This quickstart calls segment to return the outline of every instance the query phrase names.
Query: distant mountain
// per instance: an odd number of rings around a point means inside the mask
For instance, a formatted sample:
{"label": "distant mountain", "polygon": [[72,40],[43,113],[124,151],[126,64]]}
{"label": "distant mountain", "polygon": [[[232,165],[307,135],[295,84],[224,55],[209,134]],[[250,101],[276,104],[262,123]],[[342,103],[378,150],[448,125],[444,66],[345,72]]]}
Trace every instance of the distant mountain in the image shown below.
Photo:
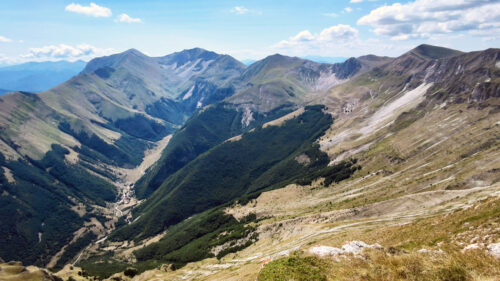
{"label": "distant mountain", "polygon": [[248,59],[244,59],[246,60],[241,60],[241,62],[247,66],[251,65],[252,64],[258,60]]}
{"label": "distant mountain", "polygon": [[337,63],[341,63],[348,59],[345,57],[333,57],[315,56],[303,56],[305,57],[301,57],[301,58],[309,60],[320,63],[331,63],[329,64]]}
{"label": "distant mountain", "polygon": [[71,62],[67,61],[45,62],[30,62],[17,65],[7,66],[0,68],[0,88],[12,91],[41,92],[56,86],[68,80],[72,77],[80,72],[84,68],[86,63],[80,60],[80,61]]}
{"label": "distant mountain", "polygon": [[434,59],[439,59],[451,57],[463,54],[463,52],[456,50],[443,47],[435,46],[424,44],[422,44],[410,51],[414,54],[422,56],[427,58]]}
{"label": "distant mountain", "polygon": [[6,93],[11,92],[13,91],[10,90],[0,89],[0,96]]}
{"label": "distant mountain", "polygon": [[334,86],[342,83],[356,75],[379,64],[376,63],[366,64],[364,60],[360,60],[352,58],[342,63],[333,64],[319,63],[295,57],[284,56],[276,53],[248,66],[235,84],[239,86],[239,91],[234,95],[227,99],[228,102],[244,107],[248,108],[252,111],[267,112],[275,109],[281,106],[287,106],[301,104],[305,104],[317,94],[321,95],[325,91]]}

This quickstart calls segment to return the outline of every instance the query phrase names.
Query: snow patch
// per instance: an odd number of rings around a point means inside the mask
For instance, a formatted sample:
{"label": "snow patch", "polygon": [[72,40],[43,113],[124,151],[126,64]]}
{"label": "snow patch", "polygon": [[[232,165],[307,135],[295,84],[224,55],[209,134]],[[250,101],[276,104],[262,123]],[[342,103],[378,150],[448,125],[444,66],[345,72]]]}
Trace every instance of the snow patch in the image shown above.
{"label": "snow patch", "polygon": [[183,97],[182,100],[185,100],[191,97],[193,93],[193,91],[195,87],[195,85],[193,85],[189,90]]}
{"label": "snow patch", "polygon": [[500,61],[497,61],[495,65],[497,68],[500,68]]}

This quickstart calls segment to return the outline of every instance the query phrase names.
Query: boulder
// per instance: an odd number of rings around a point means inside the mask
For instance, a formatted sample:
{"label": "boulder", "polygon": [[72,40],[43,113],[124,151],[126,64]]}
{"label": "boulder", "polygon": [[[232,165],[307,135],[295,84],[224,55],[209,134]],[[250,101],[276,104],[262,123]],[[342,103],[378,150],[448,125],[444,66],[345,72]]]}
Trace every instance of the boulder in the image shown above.
{"label": "boulder", "polygon": [[310,248],[309,251],[310,253],[321,257],[328,256],[336,257],[336,256],[348,254],[358,254],[362,252],[365,248],[378,249],[383,249],[382,245],[377,244],[369,245],[362,241],[347,241],[340,249],[335,247],[316,245]]}
{"label": "boulder", "polygon": [[335,247],[326,246],[316,245],[312,247],[309,250],[310,253],[321,257],[330,256],[336,256],[343,253],[344,252],[340,249]]}

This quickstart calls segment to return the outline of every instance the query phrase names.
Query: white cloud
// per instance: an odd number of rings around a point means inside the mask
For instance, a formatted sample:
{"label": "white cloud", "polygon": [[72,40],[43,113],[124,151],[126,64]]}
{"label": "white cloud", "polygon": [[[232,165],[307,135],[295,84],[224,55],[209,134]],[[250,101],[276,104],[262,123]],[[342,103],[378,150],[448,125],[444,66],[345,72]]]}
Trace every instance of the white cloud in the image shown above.
{"label": "white cloud", "polygon": [[65,7],[65,11],[73,12],[86,15],[88,16],[97,17],[110,17],[112,14],[111,10],[108,8],[92,3],[91,2],[89,6],[83,6],[79,4],[72,3]]}
{"label": "white cloud", "polygon": [[84,59],[88,59],[94,57],[107,55],[114,52],[112,49],[103,49],[97,48],[88,44],[81,44],[74,46],[63,44],[57,45],[50,45],[39,48],[30,48],[28,54],[21,55],[22,59],[39,60],[64,59],[71,60]]}
{"label": "white cloud", "polygon": [[340,25],[333,26],[322,30],[320,34],[318,39],[321,41],[329,41],[327,42],[334,41],[346,41],[356,39],[358,36],[358,30],[348,25],[338,24]]}
{"label": "white cloud", "polygon": [[398,44],[397,46],[379,39],[372,39],[362,40],[359,36],[358,30],[350,25],[339,24],[324,29],[317,33],[313,33],[307,30],[302,31],[293,36],[270,47],[269,52],[277,52],[289,55],[298,56],[304,56],[311,55],[343,57],[358,56],[362,54],[368,54],[375,53],[379,55],[392,55],[396,52],[402,52],[406,51],[412,47],[404,44]]}
{"label": "white cloud", "polygon": [[363,0],[350,0],[350,3],[359,3],[363,2]]}
{"label": "white cloud", "polygon": [[349,13],[353,11],[354,10],[350,7],[345,7],[343,11]]}
{"label": "white cloud", "polygon": [[119,22],[134,23],[140,23],[143,21],[139,18],[133,18],[126,14],[120,14],[117,19]]}
{"label": "white cloud", "polygon": [[239,15],[246,14],[250,11],[250,10],[242,6],[237,6],[233,8],[232,7],[231,12]]}
{"label": "white cloud", "polygon": [[13,42],[12,41],[12,39],[2,36],[0,36],[0,42],[5,43]]}
{"label": "white cloud", "polygon": [[385,5],[373,10],[367,15],[358,20],[358,24],[371,26],[372,30],[375,34],[388,36],[395,40],[400,40],[428,38],[436,34],[447,34],[466,31],[477,35],[490,36],[500,32],[500,2],[495,0],[417,0],[404,4],[397,3],[390,5]]}
{"label": "white cloud", "polygon": [[9,62],[9,58],[4,55],[5,54],[0,53],[0,64],[4,64]]}
{"label": "white cloud", "polygon": [[312,34],[310,31],[306,30],[300,32],[296,35],[291,37],[287,40],[283,40],[274,47],[281,48],[287,48],[291,47],[298,48],[315,48],[330,44],[344,44],[350,42],[348,41],[357,40],[358,36],[358,30],[348,25],[339,24],[328,28],[323,29],[319,34]]}

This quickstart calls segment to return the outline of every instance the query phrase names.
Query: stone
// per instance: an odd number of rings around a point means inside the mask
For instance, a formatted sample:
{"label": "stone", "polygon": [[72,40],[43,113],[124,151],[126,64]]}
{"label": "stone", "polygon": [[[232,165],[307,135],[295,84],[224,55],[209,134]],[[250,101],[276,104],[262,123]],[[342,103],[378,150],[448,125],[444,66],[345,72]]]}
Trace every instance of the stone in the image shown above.
{"label": "stone", "polygon": [[494,256],[495,258],[500,259],[500,243],[492,243],[488,245],[487,248],[488,253]]}

